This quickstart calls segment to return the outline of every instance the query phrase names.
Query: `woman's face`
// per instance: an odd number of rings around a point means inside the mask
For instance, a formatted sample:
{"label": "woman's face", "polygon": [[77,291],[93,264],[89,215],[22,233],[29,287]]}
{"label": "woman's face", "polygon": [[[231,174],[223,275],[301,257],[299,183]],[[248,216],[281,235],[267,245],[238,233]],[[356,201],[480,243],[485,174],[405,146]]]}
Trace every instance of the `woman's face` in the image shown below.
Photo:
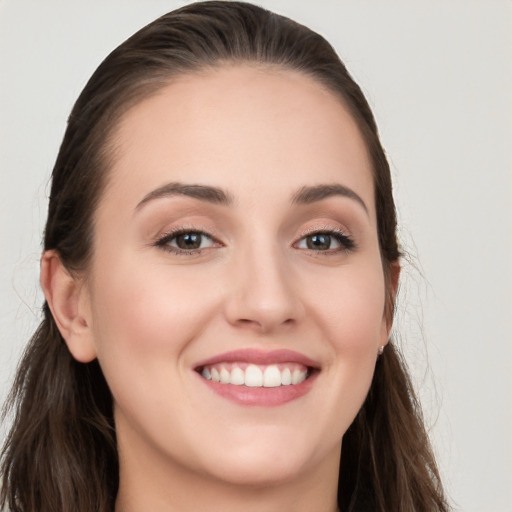
{"label": "woman's face", "polygon": [[137,464],[146,471],[167,467],[237,483],[288,480],[309,471],[337,471],[342,436],[361,407],[370,385],[379,347],[387,342],[389,326],[384,316],[385,286],[378,244],[371,165],[359,131],[339,99],[310,78],[294,72],[235,65],[181,78],[127,112],[114,137],[116,158],[95,218],[94,252],[83,300],[90,339],[113,394],[121,467]]}

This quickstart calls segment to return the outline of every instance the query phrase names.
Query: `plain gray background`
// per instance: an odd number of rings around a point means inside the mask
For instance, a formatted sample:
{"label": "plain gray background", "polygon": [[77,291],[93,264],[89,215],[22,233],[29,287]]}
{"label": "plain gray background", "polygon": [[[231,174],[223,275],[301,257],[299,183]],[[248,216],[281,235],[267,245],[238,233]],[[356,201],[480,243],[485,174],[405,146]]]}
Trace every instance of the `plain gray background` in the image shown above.
{"label": "plain gray background", "polygon": [[[512,4],[509,0],[391,1],[323,1],[263,0],[258,3],[298,20],[323,34],[336,48],[372,104],[393,171],[402,239],[413,265],[406,263],[396,326],[424,406],[447,489],[459,510],[470,512],[512,512],[512,246]],[[50,1],[0,0],[0,401],[5,398],[20,352],[37,324],[42,297],[38,284],[38,265],[50,175],[71,106],[93,70],[114,47],[147,22],[185,2],[156,0]]]}

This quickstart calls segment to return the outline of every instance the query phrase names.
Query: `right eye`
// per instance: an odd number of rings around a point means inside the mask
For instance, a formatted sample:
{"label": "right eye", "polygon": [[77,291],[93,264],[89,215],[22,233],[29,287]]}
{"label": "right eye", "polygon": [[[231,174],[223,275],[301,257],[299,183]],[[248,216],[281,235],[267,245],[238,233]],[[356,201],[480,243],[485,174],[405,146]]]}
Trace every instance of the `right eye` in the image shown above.
{"label": "right eye", "polygon": [[206,249],[215,245],[215,241],[210,236],[203,232],[199,231],[177,231],[179,232],[168,233],[157,241],[156,245],[174,253],[179,254],[193,254],[200,253],[202,249]]}

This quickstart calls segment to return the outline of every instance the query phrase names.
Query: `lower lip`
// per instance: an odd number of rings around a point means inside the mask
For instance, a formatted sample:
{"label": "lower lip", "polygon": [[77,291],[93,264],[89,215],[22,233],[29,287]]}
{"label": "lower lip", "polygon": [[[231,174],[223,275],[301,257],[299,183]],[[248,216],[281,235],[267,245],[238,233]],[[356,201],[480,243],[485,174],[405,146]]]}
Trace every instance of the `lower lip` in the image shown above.
{"label": "lower lip", "polygon": [[198,374],[198,376],[204,384],[217,394],[227,399],[240,405],[269,407],[278,406],[297,399],[309,392],[317,376],[316,372],[300,384],[274,387],[249,387],[241,385],[224,384],[205,379]]}

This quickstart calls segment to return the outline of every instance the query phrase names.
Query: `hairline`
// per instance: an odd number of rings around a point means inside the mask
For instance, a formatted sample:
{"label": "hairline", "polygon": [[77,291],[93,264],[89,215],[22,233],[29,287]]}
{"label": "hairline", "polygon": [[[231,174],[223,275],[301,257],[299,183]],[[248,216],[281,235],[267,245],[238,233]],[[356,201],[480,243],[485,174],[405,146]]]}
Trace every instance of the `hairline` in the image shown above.
{"label": "hairline", "polygon": [[161,70],[135,83],[131,89],[129,99],[120,101],[115,107],[106,110],[95,129],[99,127],[106,129],[105,137],[99,148],[101,172],[102,177],[106,178],[100,191],[98,200],[103,196],[108,186],[110,172],[116,164],[120,149],[120,145],[116,140],[122,128],[125,119],[133,109],[145,101],[155,97],[162,93],[167,88],[183,79],[204,76],[227,69],[244,68],[260,70],[265,72],[292,73],[307,78],[325,92],[336,98],[356,125],[362,139],[371,164],[372,180],[375,188],[375,171],[366,134],[357,116],[346,97],[338,90],[315,73],[286,62],[281,63],[247,59],[235,58],[231,59],[219,59],[214,62],[191,66],[187,68],[172,70],[165,72]]}

